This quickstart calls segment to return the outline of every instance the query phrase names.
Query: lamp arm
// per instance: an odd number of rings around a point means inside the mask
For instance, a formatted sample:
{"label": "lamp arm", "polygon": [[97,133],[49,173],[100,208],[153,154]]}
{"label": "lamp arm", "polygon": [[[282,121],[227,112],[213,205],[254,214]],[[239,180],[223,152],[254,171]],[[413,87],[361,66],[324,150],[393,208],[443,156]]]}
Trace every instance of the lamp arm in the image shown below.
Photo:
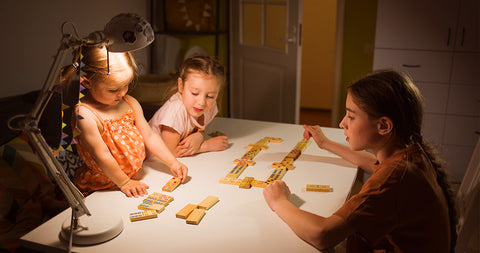
{"label": "lamp arm", "polygon": [[39,95],[35,103],[29,116],[36,124],[40,120],[41,116],[53,93],[55,86],[56,80],[58,77],[58,72],[66,53],[71,49],[78,47],[82,44],[82,41],[77,39],[73,39],[70,34],[63,34],[63,36],[58,50],[53,63],[49,71],[47,78]]}
{"label": "lamp arm", "polygon": [[41,133],[40,129],[37,126],[43,112],[53,94],[60,67],[65,55],[69,49],[75,48],[81,46],[84,41],[73,38],[68,34],[63,34],[62,39],[57,54],[48,74],[47,78],[41,91],[34,105],[30,114],[26,116],[21,127],[20,128],[26,135],[35,151],[38,155],[47,169],[53,177],[65,196],[66,199],[78,218],[84,214],[91,215],[88,209],[84,203],[84,195],[75,187],[66,174],[62,166],[54,156]]}
{"label": "lamp arm", "polygon": [[24,131],[30,141],[31,144],[45,166],[53,177],[63,193],[71,208],[75,210],[76,217],[80,217],[84,214],[91,215],[90,211],[89,211],[84,202],[84,197],[82,193],[73,184],[68,177],[63,169],[61,165],[50,150],[50,148],[41,134],[39,129],[34,124],[26,125]]}

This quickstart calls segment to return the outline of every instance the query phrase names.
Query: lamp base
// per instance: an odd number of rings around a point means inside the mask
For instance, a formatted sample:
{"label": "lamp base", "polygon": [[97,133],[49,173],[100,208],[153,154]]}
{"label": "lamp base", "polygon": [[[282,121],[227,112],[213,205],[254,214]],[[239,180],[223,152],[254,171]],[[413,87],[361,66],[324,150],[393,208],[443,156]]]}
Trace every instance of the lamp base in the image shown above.
{"label": "lamp base", "polygon": [[[95,213],[90,216],[84,215],[80,217],[78,221],[78,225],[77,229],[74,229],[73,234],[72,243],[79,245],[90,245],[102,243],[112,239],[119,235],[123,230],[124,227],[122,218],[118,216],[113,215],[110,213]],[[69,241],[70,237],[70,233],[71,219],[67,219],[62,225],[61,236],[64,240]]]}

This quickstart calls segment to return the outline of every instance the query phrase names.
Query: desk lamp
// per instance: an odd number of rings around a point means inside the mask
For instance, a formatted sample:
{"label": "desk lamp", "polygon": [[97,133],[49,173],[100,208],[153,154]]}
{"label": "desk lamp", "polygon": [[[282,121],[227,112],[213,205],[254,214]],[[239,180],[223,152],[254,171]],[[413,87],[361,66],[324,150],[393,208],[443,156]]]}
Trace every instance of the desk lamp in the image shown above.
{"label": "desk lamp", "polygon": [[[123,229],[123,221],[121,217],[116,217],[110,214],[92,214],[84,203],[85,198],[75,185],[71,182],[61,165],[55,157],[45,140],[39,128],[38,123],[45,108],[51,98],[58,83],[58,75],[63,58],[68,51],[84,46],[96,45],[107,47],[107,63],[108,61],[108,52],[121,52],[134,51],[145,47],[153,41],[154,37],[153,31],[149,23],[143,18],[135,14],[123,13],[112,18],[105,26],[103,31],[96,31],[91,33],[85,38],[80,38],[74,25],[75,36],[65,32],[64,27],[68,22],[62,23],[62,37],[59,48],[44,85],[29,115],[17,115],[11,118],[8,123],[10,129],[23,131],[28,138],[31,145],[62,191],[71,208],[71,218],[64,223],[60,233],[63,238],[69,242],[68,248],[70,252],[72,243],[85,245],[101,243],[116,237]],[[11,125],[14,120],[19,122],[15,128]]]}

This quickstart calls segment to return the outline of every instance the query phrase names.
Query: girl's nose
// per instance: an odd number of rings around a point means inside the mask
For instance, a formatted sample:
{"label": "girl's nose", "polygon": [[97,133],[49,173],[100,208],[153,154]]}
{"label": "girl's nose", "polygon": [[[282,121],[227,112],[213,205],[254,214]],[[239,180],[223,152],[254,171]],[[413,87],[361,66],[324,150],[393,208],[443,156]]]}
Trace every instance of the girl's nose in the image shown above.
{"label": "girl's nose", "polygon": [[198,102],[198,104],[202,106],[206,104],[206,99],[202,97],[200,98],[199,98],[197,102]]}
{"label": "girl's nose", "polygon": [[346,126],[345,121],[346,115],[345,115],[342,120],[339,124],[339,127],[343,129],[346,129]]}
{"label": "girl's nose", "polygon": [[125,89],[121,91],[116,95],[120,95],[118,96],[123,97],[127,94],[128,90],[129,89]]}

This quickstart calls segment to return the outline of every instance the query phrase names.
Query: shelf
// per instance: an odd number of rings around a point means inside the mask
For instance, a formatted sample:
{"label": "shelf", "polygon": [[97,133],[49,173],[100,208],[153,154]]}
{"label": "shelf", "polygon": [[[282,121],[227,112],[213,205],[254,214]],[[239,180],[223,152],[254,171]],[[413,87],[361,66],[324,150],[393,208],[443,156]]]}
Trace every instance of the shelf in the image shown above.
{"label": "shelf", "polygon": [[218,35],[227,34],[230,32],[226,30],[221,31],[205,32],[184,31],[177,31],[165,30],[163,31],[155,31],[155,34],[161,34],[180,35],[213,35],[211,36]]}

